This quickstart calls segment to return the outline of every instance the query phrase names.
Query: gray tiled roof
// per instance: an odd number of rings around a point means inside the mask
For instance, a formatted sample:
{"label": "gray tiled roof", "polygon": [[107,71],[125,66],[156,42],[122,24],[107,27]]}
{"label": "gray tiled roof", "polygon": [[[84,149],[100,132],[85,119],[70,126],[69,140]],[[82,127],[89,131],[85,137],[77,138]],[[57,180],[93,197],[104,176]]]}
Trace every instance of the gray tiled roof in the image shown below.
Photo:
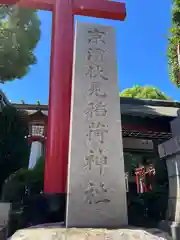
{"label": "gray tiled roof", "polygon": [[[121,113],[125,115],[129,115],[147,117],[154,117],[158,116],[171,117],[175,117],[177,116],[177,112],[180,107],[180,103],[178,102],[167,101],[140,99],[125,98],[121,98],[120,101],[121,109]],[[35,114],[36,112],[41,111],[41,113],[47,116],[48,114],[48,105],[27,104],[16,104],[14,103],[13,105],[18,108],[27,111],[29,115]]]}
{"label": "gray tiled roof", "polygon": [[162,116],[171,117],[175,117],[177,116],[177,112],[179,108],[173,107],[154,106],[146,105],[141,105],[125,104],[121,104],[121,113],[125,115],[142,116]]}

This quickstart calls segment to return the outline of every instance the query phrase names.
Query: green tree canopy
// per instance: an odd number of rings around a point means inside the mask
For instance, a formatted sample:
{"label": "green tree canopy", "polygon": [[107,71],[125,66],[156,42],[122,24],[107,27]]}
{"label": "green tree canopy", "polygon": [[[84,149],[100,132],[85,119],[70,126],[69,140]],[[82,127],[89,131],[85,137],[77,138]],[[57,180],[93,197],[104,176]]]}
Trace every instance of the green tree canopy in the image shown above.
{"label": "green tree canopy", "polygon": [[[179,88],[180,86],[180,43],[180,0],[172,0],[173,5],[172,6],[172,26],[170,30],[170,36],[168,40],[169,41],[168,46],[168,57],[169,73],[171,81]],[[179,57],[179,61],[178,59]]]}
{"label": "green tree canopy", "polygon": [[21,78],[26,75],[29,70],[29,66],[36,63],[36,58],[33,51],[37,44],[40,38],[40,21],[35,10],[29,9],[21,8],[14,5],[9,7],[5,5],[1,5],[0,12],[0,80],[2,84],[7,81],[11,81],[17,78]]}
{"label": "green tree canopy", "polygon": [[130,97],[134,98],[149,99],[157,99],[166,100],[171,99],[167,96],[157,88],[150,86],[142,86],[136,85],[131,88],[128,88],[122,91],[120,94],[121,97]]}

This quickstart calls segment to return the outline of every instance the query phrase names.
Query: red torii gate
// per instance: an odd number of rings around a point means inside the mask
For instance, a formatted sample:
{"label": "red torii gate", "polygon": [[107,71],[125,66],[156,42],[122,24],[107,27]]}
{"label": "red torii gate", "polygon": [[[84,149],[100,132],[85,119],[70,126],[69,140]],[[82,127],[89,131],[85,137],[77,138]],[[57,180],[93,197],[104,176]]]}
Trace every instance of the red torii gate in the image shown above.
{"label": "red torii gate", "polygon": [[0,0],[0,4],[16,4],[21,7],[53,11],[53,22],[51,54],[50,84],[49,99],[48,126],[48,131],[46,147],[46,155],[45,172],[44,189],[45,193],[59,193],[64,194],[66,191],[67,170],[68,156],[69,134],[70,113],[71,93],[72,72],[73,56],[74,21],[74,15],[91,16],[91,17],[102,18],[117,20],[124,20],[126,16],[126,9],[124,3],[112,2],[105,0],[24,0],[20,1],[14,0]]}

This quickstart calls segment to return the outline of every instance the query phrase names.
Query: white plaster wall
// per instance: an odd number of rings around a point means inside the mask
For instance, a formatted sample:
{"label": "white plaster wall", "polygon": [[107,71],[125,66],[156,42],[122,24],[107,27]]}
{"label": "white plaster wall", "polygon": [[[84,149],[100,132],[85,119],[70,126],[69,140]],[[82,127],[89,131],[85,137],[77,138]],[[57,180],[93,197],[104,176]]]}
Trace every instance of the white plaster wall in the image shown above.
{"label": "white plaster wall", "polygon": [[29,164],[28,168],[30,169],[34,168],[34,165],[35,167],[37,161],[42,155],[42,143],[37,141],[33,142],[32,141],[30,156],[29,160]]}

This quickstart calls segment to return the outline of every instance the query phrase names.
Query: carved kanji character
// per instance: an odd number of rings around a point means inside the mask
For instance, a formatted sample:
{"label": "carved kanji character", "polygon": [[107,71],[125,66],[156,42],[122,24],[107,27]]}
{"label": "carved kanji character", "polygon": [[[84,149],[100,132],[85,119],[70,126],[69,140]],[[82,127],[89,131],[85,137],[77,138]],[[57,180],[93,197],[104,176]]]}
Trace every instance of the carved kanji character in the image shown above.
{"label": "carved kanji character", "polygon": [[93,136],[94,136],[96,141],[100,142],[102,145],[104,142],[104,135],[108,133],[108,126],[100,122],[92,122],[89,126],[89,130],[87,134],[88,140],[91,141],[93,140]]}
{"label": "carved kanji character", "polygon": [[96,203],[94,204],[102,203],[106,203],[110,202],[110,199],[106,196],[109,191],[109,190],[102,181],[99,186],[92,181],[89,181],[87,189],[86,188],[84,192],[85,194],[85,201],[90,204]]}
{"label": "carved kanji character", "polygon": [[106,117],[107,115],[107,111],[106,104],[102,102],[98,102],[92,103],[94,102],[90,102],[89,101],[88,106],[84,113],[85,113],[85,114],[88,118],[92,118],[93,116],[94,115],[98,117]]}
{"label": "carved kanji character", "polygon": [[88,168],[90,170],[92,169],[92,165],[98,166],[99,167],[100,175],[103,175],[104,173],[104,167],[107,166],[107,162],[108,158],[103,152],[103,150],[99,148],[97,152],[95,152],[95,151],[91,149],[89,152],[89,153],[85,158],[85,168]]}
{"label": "carved kanji character", "polygon": [[94,95],[98,97],[106,97],[107,95],[105,92],[101,91],[101,83],[97,82],[92,82],[88,91],[88,95],[90,96]]}
{"label": "carved kanji character", "polygon": [[84,192],[85,194],[85,201],[90,204],[94,203],[95,198],[98,193],[98,190],[93,181],[89,181],[87,189],[86,188]]}
{"label": "carved kanji character", "polygon": [[96,44],[101,43],[105,44],[105,42],[104,38],[106,34],[107,33],[103,31],[99,31],[97,28],[93,28],[95,29],[88,30],[88,43],[91,44],[89,43],[94,43]]}
{"label": "carved kanji character", "polygon": [[88,52],[87,60],[92,62],[93,63],[102,63],[104,60],[104,56],[105,50],[104,50],[100,48],[90,48],[89,47]]}
{"label": "carved kanji character", "polygon": [[85,72],[85,76],[87,76],[91,79],[93,79],[99,77],[104,80],[108,80],[108,76],[107,78],[104,73],[104,69],[103,66],[102,66],[98,64],[97,64],[92,63],[88,65],[88,69],[86,73]]}

